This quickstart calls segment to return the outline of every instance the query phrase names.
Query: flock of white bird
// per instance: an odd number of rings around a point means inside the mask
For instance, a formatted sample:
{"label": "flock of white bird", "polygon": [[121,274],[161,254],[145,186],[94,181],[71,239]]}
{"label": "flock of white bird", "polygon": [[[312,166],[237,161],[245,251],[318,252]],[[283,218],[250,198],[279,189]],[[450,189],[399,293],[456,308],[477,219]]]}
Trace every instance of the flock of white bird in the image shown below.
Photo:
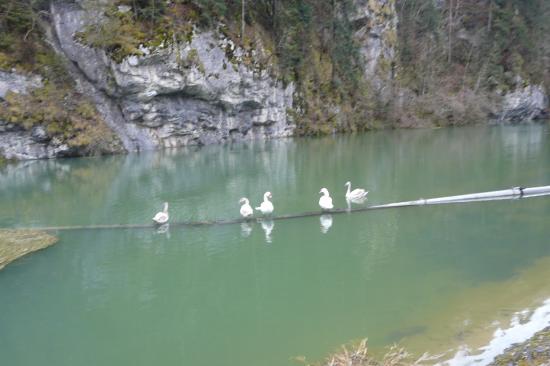
{"label": "flock of white bird", "polygon": [[[349,207],[350,202],[359,204],[364,203],[369,192],[363,189],[359,188],[351,190],[351,182],[347,181],[345,184],[347,191],[345,195]],[[274,212],[274,205],[270,200],[272,196],[271,192],[265,192],[261,203],[259,207],[255,207],[256,210],[261,212],[263,216],[268,217]],[[323,211],[328,211],[334,208],[332,200],[329,191],[325,188],[321,188],[319,193],[323,195],[319,198],[319,205]],[[240,208],[240,214],[244,219],[253,217],[254,211],[249,202],[248,198],[244,197],[239,200]],[[169,220],[168,203],[165,201],[163,210],[157,213],[152,220],[156,223],[160,225],[166,224]]]}

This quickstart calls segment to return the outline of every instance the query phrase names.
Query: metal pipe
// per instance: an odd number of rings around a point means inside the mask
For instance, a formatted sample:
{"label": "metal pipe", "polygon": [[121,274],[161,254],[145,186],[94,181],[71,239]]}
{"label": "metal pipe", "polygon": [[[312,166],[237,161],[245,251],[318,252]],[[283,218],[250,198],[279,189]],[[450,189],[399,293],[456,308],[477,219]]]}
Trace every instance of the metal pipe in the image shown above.
{"label": "metal pipe", "polygon": [[413,201],[408,201],[372,206],[369,208],[387,208],[394,207],[415,206],[430,205],[454,203],[458,203],[495,200],[524,198],[547,195],[550,195],[550,186],[542,186],[540,187],[526,188],[516,187],[509,189],[470,194],[443,197],[427,199],[421,199]]}

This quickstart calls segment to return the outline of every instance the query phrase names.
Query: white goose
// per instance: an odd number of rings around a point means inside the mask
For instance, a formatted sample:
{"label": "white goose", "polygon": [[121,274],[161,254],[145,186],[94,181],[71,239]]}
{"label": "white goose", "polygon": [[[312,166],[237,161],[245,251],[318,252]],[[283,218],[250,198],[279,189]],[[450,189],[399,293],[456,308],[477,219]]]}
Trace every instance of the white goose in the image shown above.
{"label": "white goose", "polygon": [[354,191],[350,191],[351,189],[351,181],[350,183],[349,181],[345,183],[345,186],[347,186],[347,191],[345,195],[346,199],[353,202],[354,201],[362,201],[366,199],[367,195],[369,192],[359,188],[352,190]]}
{"label": "white goose", "polygon": [[322,188],[319,193],[324,195],[320,197],[319,202],[319,206],[320,206],[322,210],[329,210],[333,209],[334,205],[333,207],[332,199],[329,194],[328,190],[326,188]]}
{"label": "white goose", "polygon": [[260,206],[255,208],[256,210],[261,211],[263,215],[269,215],[273,212],[274,208],[272,202],[268,199],[272,198],[272,194],[269,192],[265,192],[263,198],[264,196],[264,199]]}
{"label": "white goose", "polygon": [[244,197],[240,199],[239,202],[241,204],[240,213],[243,218],[248,218],[252,216],[253,214],[253,210],[249,203],[249,200],[246,198]]}
{"label": "white goose", "polygon": [[161,225],[167,223],[169,219],[168,208],[168,203],[166,202],[164,202],[164,207],[163,211],[158,212],[152,219],[154,222]]}

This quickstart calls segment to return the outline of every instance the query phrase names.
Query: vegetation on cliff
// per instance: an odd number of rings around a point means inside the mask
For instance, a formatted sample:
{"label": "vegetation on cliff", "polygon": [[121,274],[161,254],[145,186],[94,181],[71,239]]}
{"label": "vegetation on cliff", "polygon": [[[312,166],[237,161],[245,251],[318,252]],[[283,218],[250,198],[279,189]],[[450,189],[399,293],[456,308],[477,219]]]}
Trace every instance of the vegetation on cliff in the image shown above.
{"label": "vegetation on cliff", "polygon": [[[77,36],[83,43],[104,49],[118,62],[127,56],[143,54],[139,46],[155,47],[189,40],[195,27],[202,29],[216,28],[245,51],[245,55],[251,55],[253,50],[261,48],[263,52],[256,56],[262,68],[269,69],[273,75],[286,83],[295,82],[298,90],[293,116],[297,121],[299,132],[303,134],[331,132],[335,130],[352,130],[373,127],[366,122],[373,119],[363,118],[373,110],[369,103],[366,83],[362,82],[359,52],[353,38],[353,26],[347,14],[352,12],[352,0],[325,2],[306,0],[266,0],[256,1],[245,6],[243,23],[243,9],[239,1],[209,0],[146,1],[114,0],[110,6],[102,8],[104,19],[100,22],[91,25]],[[251,57],[244,57],[242,62],[252,64]],[[233,61],[230,49],[227,57]]]}
{"label": "vegetation on cliff", "polygon": [[[139,45],[156,46],[190,39],[194,28],[217,28],[248,52],[261,44],[266,50],[266,66],[272,70],[274,75],[286,82],[294,82],[297,87],[294,110],[289,111],[297,122],[298,133],[311,134],[359,130],[386,126],[447,125],[474,123],[495,112],[495,98],[507,91],[531,83],[550,85],[550,73],[547,66],[550,58],[550,46],[546,35],[549,30],[550,5],[543,1],[496,0],[476,1],[469,0],[436,2],[432,0],[411,1],[397,0],[395,4],[399,20],[397,39],[385,41],[388,46],[397,48],[397,60],[381,60],[379,68],[390,77],[383,81],[391,92],[383,96],[372,83],[364,78],[361,58],[355,32],[364,25],[352,18],[355,3],[350,0],[319,1],[307,0],[260,0],[252,3],[226,0],[180,0],[168,2],[159,0],[115,0],[105,13],[105,21],[79,35],[83,42],[106,49],[118,61],[130,54],[140,54]],[[388,2],[388,10],[380,13],[391,18],[393,2]]]}
{"label": "vegetation on cliff", "polygon": [[0,100],[0,119],[29,131],[36,126],[42,126],[46,134],[42,139],[46,141],[55,139],[60,143],[66,143],[69,148],[68,155],[89,155],[117,151],[121,150],[119,141],[103,120],[90,100],[75,89],[74,81],[69,77],[62,62],[45,40],[41,31],[39,24],[47,6],[48,1],[33,1],[9,0],[0,4],[0,69],[11,70],[24,74],[31,73],[41,75],[43,82],[43,87],[33,90],[27,94],[8,93],[4,100]]}
{"label": "vegetation on cliff", "polygon": [[[356,2],[349,0],[316,1],[312,0],[258,0],[253,2],[229,0],[112,0],[107,6],[91,1],[79,2],[93,14],[100,12],[104,15],[76,36],[82,43],[106,50],[117,63],[129,55],[141,55],[143,47],[163,47],[175,42],[188,42],[196,29],[217,29],[251,56],[256,49],[256,61],[281,81],[296,83],[294,109],[288,111],[296,122],[298,134],[317,134],[368,129],[389,126],[452,125],[478,122],[494,112],[498,97],[507,91],[529,84],[544,84],[547,90],[550,86],[550,41],[546,36],[550,30],[550,4],[543,0],[524,1],[518,0],[474,0],[419,1],[391,0],[384,2],[368,1],[369,8],[386,7],[379,12],[386,22],[398,16],[398,32],[387,36],[383,47],[393,47],[397,52],[394,60],[381,59],[378,66],[384,91],[364,74],[364,65],[356,32],[370,25],[356,18]],[[64,89],[68,91],[74,89],[67,80],[60,79],[50,48],[43,42],[37,20],[47,11],[47,0],[6,0],[0,6],[0,69],[13,68],[41,73],[52,87],[43,91]],[[59,125],[72,126],[86,136],[81,117],[71,120],[81,107],[66,108],[65,103],[80,103],[84,96],[75,97],[74,92],[65,94],[64,102],[58,100],[57,105],[68,111],[67,121],[53,124],[52,131]],[[39,105],[32,96],[24,104],[31,110]],[[245,57],[238,62],[252,63],[251,57]],[[18,108],[14,98],[6,104]],[[96,140],[92,135],[83,140]]]}
{"label": "vegetation on cliff", "polygon": [[550,42],[547,36],[550,26],[550,3],[542,0],[527,1],[515,0],[451,0],[436,2],[432,0],[409,1],[399,0],[397,6],[399,17],[398,37],[400,70],[398,74],[397,83],[400,87],[411,91],[402,109],[408,112],[409,121],[425,119],[440,125],[472,123],[493,112],[494,102],[491,98],[529,84],[544,84],[546,90],[550,90],[550,72],[548,67],[550,59]]}

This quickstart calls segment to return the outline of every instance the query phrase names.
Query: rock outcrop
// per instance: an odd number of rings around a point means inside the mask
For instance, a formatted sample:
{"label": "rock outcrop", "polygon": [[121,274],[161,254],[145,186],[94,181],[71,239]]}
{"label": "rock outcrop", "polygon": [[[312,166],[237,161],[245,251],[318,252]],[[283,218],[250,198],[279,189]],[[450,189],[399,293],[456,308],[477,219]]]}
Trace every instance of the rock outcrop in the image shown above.
{"label": "rock outcrop", "polygon": [[[49,139],[43,126],[36,126],[30,130],[25,130],[21,125],[0,120],[0,156],[9,159],[25,160],[32,159],[40,159],[67,156],[70,152],[70,148],[64,143],[57,139]],[[26,94],[33,89],[41,87],[43,83],[39,76],[30,76],[21,74],[14,72],[0,72],[0,101],[5,98],[8,93]]]}
{"label": "rock outcrop", "polygon": [[395,8],[395,0],[354,0],[354,7],[355,13],[351,15],[350,20],[352,20],[355,26],[355,32],[354,36],[356,41],[359,45],[359,50],[364,59],[363,70],[363,74],[365,79],[370,81],[377,90],[384,93],[390,84],[388,81],[393,77],[393,66],[395,62],[397,42],[397,35],[398,15]]}
{"label": "rock outcrop", "polygon": [[80,70],[95,88],[116,104],[121,113],[122,119],[116,120],[104,112],[103,116],[124,141],[133,141],[125,144],[127,151],[163,147],[174,147],[196,144],[200,145],[245,139],[278,137],[292,135],[294,127],[287,114],[287,109],[292,108],[294,88],[292,84],[285,86],[255,64],[247,65],[239,58],[245,53],[216,31],[194,32],[191,42],[167,44],[153,50],[142,48],[143,56],[130,56],[118,63],[111,59],[101,50],[92,49],[77,42],[75,35],[86,27],[93,17],[85,10],[74,4],[58,4],[52,6],[53,23],[56,35],[63,52]]}
{"label": "rock outcrop", "polygon": [[28,131],[19,125],[5,122],[0,120],[0,155],[7,159],[21,160],[44,159],[59,157],[64,157],[78,155],[64,142],[57,138],[49,139],[42,126],[35,126],[32,130]]}
{"label": "rock outcrop", "polygon": [[8,92],[18,93],[26,93],[31,89],[41,87],[43,83],[42,84],[42,79],[38,76],[28,76],[20,74],[16,72],[6,72],[0,71],[0,100],[5,98],[5,97]]}
{"label": "rock outcrop", "polygon": [[529,85],[522,88],[519,88],[514,91],[504,95],[501,112],[499,113],[498,120],[501,123],[516,123],[529,122],[546,116],[548,108],[548,98],[542,86],[536,85]]}

